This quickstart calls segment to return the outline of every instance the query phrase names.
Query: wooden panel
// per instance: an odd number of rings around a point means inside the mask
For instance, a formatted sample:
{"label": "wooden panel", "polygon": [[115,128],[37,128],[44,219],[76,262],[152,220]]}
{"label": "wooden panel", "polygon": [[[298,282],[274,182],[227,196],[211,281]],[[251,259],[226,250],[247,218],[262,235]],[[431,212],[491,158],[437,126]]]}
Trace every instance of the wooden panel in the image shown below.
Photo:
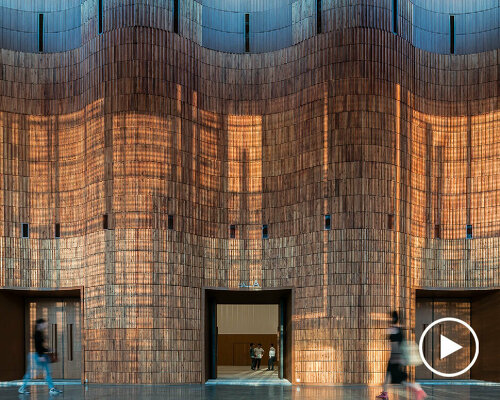
{"label": "wooden panel", "polygon": [[251,360],[249,358],[249,343],[243,342],[239,343],[237,342],[233,342],[232,357],[228,354],[221,357],[220,365],[226,365],[225,363],[232,363],[228,365],[238,366],[242,365],[243,366],[247,366],[251,364]]}
{"label": "wooden panel", "polygon": [[264,350],[265,351],[261,363],[261,369],[263,365],[267,369],[268,354],[271,343],[275,345],[274,346],[278,351],[278,340],[277,335],[263,334],[218,334],[218,365],[223,365],[250,366],[251,362],[249,355],[249,344],[252,342],[256,344],[261,343]]}
{"label": "wooden panel", "polygon": [[81,369],[82,357],[81,327],[80,302],[78,301],[65,300],[64,305],[64,310],[65,324],[63,328],[65,330],[63,340],[65,341],[64,352],[64,379],[82,379]]}

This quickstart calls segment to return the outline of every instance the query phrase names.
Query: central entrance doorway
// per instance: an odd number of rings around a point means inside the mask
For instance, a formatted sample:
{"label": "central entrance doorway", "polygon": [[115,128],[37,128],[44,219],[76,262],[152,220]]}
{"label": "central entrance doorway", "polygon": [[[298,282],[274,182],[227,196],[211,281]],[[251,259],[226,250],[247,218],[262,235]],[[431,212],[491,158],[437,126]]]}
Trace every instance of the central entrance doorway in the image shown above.
{"label": "central entrance doorway", "polygon": [[[202,294],[202,307],[204,312],[203,337],[203,382],[218,380],[229,379],[265,381],[285,379],[292,383],[293,347],[292,323],[293,303],[293,289],[228,289],[204,288]],[[264,351],[261,363],[260,371],[251,369],[250,345],[253,341],[256,348],[259,343]],[[272,343],[276,351],[276,359],[274,365],[274,371],[266,371],[268,364],[268,355]]]}

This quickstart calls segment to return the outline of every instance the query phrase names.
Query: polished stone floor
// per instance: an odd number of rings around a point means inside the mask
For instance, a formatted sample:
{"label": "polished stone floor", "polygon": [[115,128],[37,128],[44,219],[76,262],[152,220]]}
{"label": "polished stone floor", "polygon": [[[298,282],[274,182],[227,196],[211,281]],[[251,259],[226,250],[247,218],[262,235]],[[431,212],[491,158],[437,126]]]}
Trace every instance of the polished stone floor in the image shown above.
{"label": "polished stone floor", "polygon": [[242,384],[254,386],[259,385],[292,385],[288,380],[280,379],[279,378],[277,369],[271,371],[267,371],[267,367],[262,367],[258,370],[252,370],[247,366],[218,366],[217,373],[217,379],[207,381],[207,385],[242,385]]}
{"label": "polished stone floor", "polygon": [[[332,386],[328,387],[312,386],[262,386],[258,387],[246,386],[214,386],[198,385],[164,386],[98,385],[79,386],[75,385],[63,386],[64,392],[56,397],[57,399],[86,400],[108,399],[139,400],[175,400],[179,399],[200,400],[267,400],[313,400],[332,399],[349,400],[374,399],[380,388],[376,387],[354,386]],[[424,387],[429,395],[428,400],[487,400],[500,399],[500,386],[460,385],[432,385]],[[56,396],[50,396],[46,386],[33,386],[31,395],[19,395],[16,387],[0,387],[0,400],[51,399],[55,400]],[[390,391],[390,400],[413,400],[413,395],[408,391],[395,389]]]}

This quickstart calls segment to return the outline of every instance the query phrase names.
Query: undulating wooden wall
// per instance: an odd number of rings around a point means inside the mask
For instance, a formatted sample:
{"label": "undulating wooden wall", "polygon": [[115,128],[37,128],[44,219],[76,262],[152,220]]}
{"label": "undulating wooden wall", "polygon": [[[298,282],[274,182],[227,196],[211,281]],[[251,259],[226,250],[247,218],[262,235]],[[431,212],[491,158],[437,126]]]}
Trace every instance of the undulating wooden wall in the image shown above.
{"label": "undulating wooden wall", "polygon": [[[0,49],[0,286],[5,287],[84,287],[84,377],[90,382],[125,383],[201,383],[201,287],[233,287],[258,280],[263,287],[295,287],[293,323],[293,375],[303,383],[380,383],[384,378],[389,349],[385,333],[387,312],[395,307],[403,311],[408,329],[415,318],[415,289],[419,287],[487,288],[500,286],[500,174],[499,50],[467,55],[432,54],[416,48],[388,30],[358,26],[314,35],[289,48],[262,54],[231,54],[209,50],[166,29],[127,23],[148,4],[139,3],[121,8],[119,2],[105,2],[117,11],[107,13],[105,33],[97,36],[94,14],[85,15],[81,48],[49,55]],[[30,238],[20,238],[22,222],[30,223]],[[332,216],[331,230],[324,230],[324,214]],[[61,223],[61,238],[54,239],[54,223]],[[262,224],[269,225],[269,239],[262,240]],[[229,224],[236,224],[236,239],[229,238]],[[466,239],[466,224],[473,225],[473,239]],[[109,229],[103,229],[103,214],[109,215]],[[168,214],[174,215],[173,229],[168,229]],[[435,225],[440,225],[440,238],[435,237]]]}

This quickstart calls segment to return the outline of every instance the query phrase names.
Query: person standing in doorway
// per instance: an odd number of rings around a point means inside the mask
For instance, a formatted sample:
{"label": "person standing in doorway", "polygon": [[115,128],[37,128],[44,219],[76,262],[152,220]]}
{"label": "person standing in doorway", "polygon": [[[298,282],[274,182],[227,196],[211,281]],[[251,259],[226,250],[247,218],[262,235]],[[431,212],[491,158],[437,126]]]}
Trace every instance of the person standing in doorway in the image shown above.
{"label": "person standing in doorway", "polygon": [[255,370],[256,364],[255,352],[254,343],[250,343],[249,353],[251,360],[251,369],[254,370]]}
{"label": "person standing in doorway", "polygon": [[255,349],[254,350],[256,361],[256,369],[258,369],[259,371],[261,362],[264,352],[264,349],[263,349],[261,344],[259,343],[257,348]]}
{"label": "person standing in doorway", "polygon": [[269,350],[268,369],[266,370],[274,370],[274,366],[276,351],[275,347],[274,349],[274,344],[271,344],[271,346]]}
{"label": "person standing in doorway", "polygon": [[30,353],[26,372],[24,376],[22,385],[18,391],[21,394],[26,394],[30,393],[27,387],[27,383],[31,376],[31,368],[44,369],[46,379],[49,389],[49,394],[60,394],[62,391],[55,388],[51,376],[49,350],[45,345],[45,332],[48,326],[47,322],[42,318],[41,318],[37,320],[36,319],[34,336],[35,348],[35,353]]}
{"label": "person standing in doorway", "polygon": [[391,353],[387,368],[386,378],[384,384],[383,391],[375,398],[379,399],[388,400],[387,388],[389,384],[402,384],[410,387],[415,392],[417,400],[424,399],[427,395],[418,383],[411,383],[407,381],[407,374],[404,369],[404,359],[401,347],[403,340],[403,332],[399,324],[399,317],[397,312],[393,311],[391,314],[392,324],[389,328],[388,332],[388,336],[391,346]]}

